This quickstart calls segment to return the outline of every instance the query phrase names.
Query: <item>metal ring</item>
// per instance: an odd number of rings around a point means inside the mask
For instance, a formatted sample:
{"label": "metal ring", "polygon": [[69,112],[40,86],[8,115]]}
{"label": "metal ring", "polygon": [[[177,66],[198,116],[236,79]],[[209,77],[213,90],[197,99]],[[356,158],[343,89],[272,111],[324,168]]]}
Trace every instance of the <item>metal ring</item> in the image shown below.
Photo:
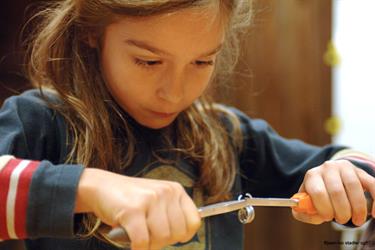
{"label": "metal ring", "polygon": [[247,193],[243,194],[245,195],[241,194],[238,196],[238,200],[246,199],[247,198],[252,198],[251,194],[249,193]]}
{"label": "metal ring", "polygon": [[[250,206],[250,205],[243,208],[238,211],[238,217],[239,221],[243,224],[251,223],[254,220],[255,216],[255,212],[253,206]],[[251,194],[247,193],[244,195],[242,195],[242,194],[238,196],[238,200],[252,198]]]}
{"label": "metal ring", "polygon": [[255,216],[255,212],[253,207],[251,206],[246,206],[238,211],[238,217],[239,221],[243,224],[247,224],[252,222],[254,220]]}

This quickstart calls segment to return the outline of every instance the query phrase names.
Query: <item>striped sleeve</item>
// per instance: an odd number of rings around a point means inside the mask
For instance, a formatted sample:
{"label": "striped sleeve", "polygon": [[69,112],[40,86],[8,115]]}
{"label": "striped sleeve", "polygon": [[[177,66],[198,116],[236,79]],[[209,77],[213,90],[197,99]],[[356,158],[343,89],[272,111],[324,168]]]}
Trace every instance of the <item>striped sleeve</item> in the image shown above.
{"label": "striped sleeve", "polygon": [[[369,174],[375,177],[375,159],[372,157],[362,152],[357,151],[350,149],[346,149],[339,151],[330,159],[333,160],[347,160],[357,167],[363,170]],[[351,228],[354,228],[358,226],[354,225],[351,220],[349,222],[344,225]],[[371,219],[369,215],[367,219]]]}
{"label": "striped sleeve", "polygon": [[346,149],[338,152],[330,159],[333,160],[339,160],[341,159],[350,161],[352,163],[358,167],[364,170],[373,176],[375,176],[375,159],[372,157],[362,152],[357,151],[350,149]]}
{"label": "striped sleeve", "polygon": [[39,165],[38,161],[23,160],[14,158],[9,156],[2,156],[0,162],[0,235],[0,239],[4,240],[9,239],[22,239],[27,238],[27,230],[26,219],[29,196],[30,185],[32,177]]}

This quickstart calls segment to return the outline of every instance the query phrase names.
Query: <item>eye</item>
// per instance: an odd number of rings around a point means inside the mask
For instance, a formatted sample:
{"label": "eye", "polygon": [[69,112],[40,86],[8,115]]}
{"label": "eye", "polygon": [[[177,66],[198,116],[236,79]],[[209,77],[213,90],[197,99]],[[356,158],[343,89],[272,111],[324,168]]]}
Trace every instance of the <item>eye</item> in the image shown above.
{"label": "eye", "polygon": [[145,60],[137,58],[135,58],[134,61],[135,64],[143,67],[151,67],[162,64],[162,61],[158,60]]}
{"label": "eye", "polygon": [[214,60],[206,60],[208,61],[202,60],[198,60],[194,62],[194,64],[201,67],[206,66],[212,66],[216,63],[215,62]]}

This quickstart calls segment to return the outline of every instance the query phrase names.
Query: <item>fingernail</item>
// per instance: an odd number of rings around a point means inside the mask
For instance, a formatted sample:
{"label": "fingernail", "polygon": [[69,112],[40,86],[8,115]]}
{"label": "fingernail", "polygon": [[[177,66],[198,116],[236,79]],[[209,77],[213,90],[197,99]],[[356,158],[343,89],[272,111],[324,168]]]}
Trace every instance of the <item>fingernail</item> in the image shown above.
{"label": "fingernail", "polygon": [[357,218],[356,217],[358,224],[358,225],[362,225],[366,222],[367,216],[366,214],[365,216],[361,216]]}
{"label": "fingernail", "polygon": [[323,217],[326,222],[329,222],[333,220],[333,218],[329,216],[324,216],[326,217]]}

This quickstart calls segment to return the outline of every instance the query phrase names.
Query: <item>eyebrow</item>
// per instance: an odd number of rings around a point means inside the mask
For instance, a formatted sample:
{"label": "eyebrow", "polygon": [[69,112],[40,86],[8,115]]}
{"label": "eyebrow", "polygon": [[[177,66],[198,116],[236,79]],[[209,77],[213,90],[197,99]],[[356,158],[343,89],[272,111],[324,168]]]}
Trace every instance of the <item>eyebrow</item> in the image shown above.
{"label": "eyebrow", "polygon": [[[141,49],[147,50],[155,54],[164,55],[171,55],[170,53],[161,49],[154,47],[146,42],[137,40],[129,39],[130,40],[126,40],[125,43],[132,46],[137,47]],[[201,55],[198,57],[205,57],[213,55],[220,51],[223,46],[223,45],[221,42],[216,48]]]}

